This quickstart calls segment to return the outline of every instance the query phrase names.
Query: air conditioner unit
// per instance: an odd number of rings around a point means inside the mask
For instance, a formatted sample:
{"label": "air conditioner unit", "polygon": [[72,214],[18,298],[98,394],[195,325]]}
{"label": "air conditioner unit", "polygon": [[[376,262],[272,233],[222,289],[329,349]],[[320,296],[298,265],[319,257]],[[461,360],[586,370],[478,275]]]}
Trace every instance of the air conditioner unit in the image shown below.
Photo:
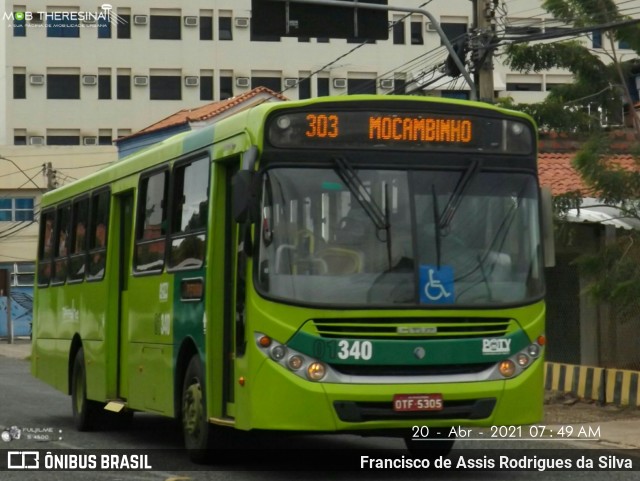
{"label": "air conditioner unit", "polygon": [[85,85],[97,85],[98,81],[98,79],[96,75],[83,75],[82,78],[82,84]]}
{"label": "air conditioner unit", "polygon": [[45,75],[37,75],[33,74],[35,75],[30,75],[29,80],[31,85],[43,85],[45,81],[44,76]]}
{"label": "air conditioner unit", "polygon": [[133,18],[133,23],[136,25],[147,25],[148,23],[148,16],[144,15],[134,15]]}
{"label": "air conditioner unit", "polygon": [[133,78],[133,82],[135,86],[147,86],[148,84],[148,77],[146,76],[134,76]]}
{"label": "air conditioner unit", "polygon": [[83,145],[88,146],[93,146],[98,145],[98,137],[94,136],[83,137]]}
{"label": "air conditioner unit", "polygon": [[382,89],[386,89],[390,90],[394,88],[394,79],[380,79],[379,84],[380,88]]}
{"label": "air conditioner unit", "polygon": [[437,30],[433,23],[429,22],[427,22],[425,27],[427,32],[437,32]]}
{"label": "air conditioner unit", "polygon": [[32,145],[43,145],[45,144],[45,140],[43,136],[33,136],[29,137],[29,144]]}
{"label": "air conditioner unit", "polygon": [[347,79],[343,78],[337,78],[333,79],[333,84],[334,88],[342,89],[347,87]]}
{"label": "air conditioner unit", "polygon": [[248,88],[250,85],[250,78],[246,77],[237,77],[235,82],[237,87],[244,88]]}
{"label": "air conditioner unit", "polygon": [[184,25],[188,27],[194,27],[198,26],[198,17],[196,16],[185,16],[183,20]]}
{"label": "air conditioner unit", "polygon": [[234,23],[237,28],[248,28],[250,23],[250,19],[246,17],[239,17],[235,18]]}
{"label": "air conditioner unit", "polygon": [[187,76],[184,78],[184,82],[185,86],[190,87],[194,87],[199,85],[199,77],[197,76]]}
{"label": "air conditioner unit", "polygon": [[298,79],[296,78],[285,78],[284,80],[284,84],[285,88],[293,88],[297,86],[298,84]]}

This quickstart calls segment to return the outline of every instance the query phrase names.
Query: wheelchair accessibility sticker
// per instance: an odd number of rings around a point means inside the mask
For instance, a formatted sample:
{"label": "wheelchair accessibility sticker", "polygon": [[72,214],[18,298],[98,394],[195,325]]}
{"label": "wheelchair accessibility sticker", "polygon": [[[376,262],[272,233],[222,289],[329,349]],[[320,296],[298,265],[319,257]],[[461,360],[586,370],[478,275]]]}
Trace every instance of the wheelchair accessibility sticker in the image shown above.
{"label": "wheelchair accessibility sticker", "polygon": [[420,290],[420,302],[426,304],[451,304],[455,302],[454,287],[454,281],[453,268],[450,266],[442,266],[438,269],[435,265],[421,265],[419,270]]}

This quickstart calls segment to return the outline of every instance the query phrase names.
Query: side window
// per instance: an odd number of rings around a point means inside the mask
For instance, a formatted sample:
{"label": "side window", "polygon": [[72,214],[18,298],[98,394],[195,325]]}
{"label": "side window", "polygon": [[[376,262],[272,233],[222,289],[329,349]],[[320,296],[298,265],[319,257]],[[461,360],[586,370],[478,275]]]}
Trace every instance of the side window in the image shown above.
{"label": "side window", "polygon": [[138,222],[136,232],[135,270],[139,272],[161,272],[164,265],[164,259],[167,229],[167,214],[166,209],[167,205],[168,175],[166,170],[141,179],[138,200]]}
{"label": "side window", "polygon": [[39,241],[38,260],[38,286],[47,286],[51,279],[52,263],[54,251],[54,235],[55,211],[51,210],[42,213],[40,221]]}
{"label": "side window", "polygon": [[93,195],[91,199],[90,212],[90,218],[91,220],[89,236],[89,253],[87,273],[87,279],[92,280],[98,280],[103,278],[105,273],[106,259],[106,251],[108,236],[109,207],[110,195],[109,191],[102,191]]}
{"label": "side window", "polygon": [[172,224],[172,230],[169,263],[169,268],[178,269],[200,268],[204,262],[207,219],[208,212],[209,164],[209,158],[202,158],[185,165],[180,165],[174,169],[174,201],[171,214]]}
{"label": "side window", "polygon": [[67,204],[58,208],[57,213],[55,233],[55,254],[54,271],[52,283],[56,284],[60,284],[65,282],[67,275],[68,259],[70,238],[71,212],[71,205]]}
{"label": "side window", "polygon": [[83,198],[74,202],[72,208],[72,222],[70,248],[70,254],[68,276],[69,281],[76,281],[84,279],[86,266],[86,255],[88,240],[89,198]]}

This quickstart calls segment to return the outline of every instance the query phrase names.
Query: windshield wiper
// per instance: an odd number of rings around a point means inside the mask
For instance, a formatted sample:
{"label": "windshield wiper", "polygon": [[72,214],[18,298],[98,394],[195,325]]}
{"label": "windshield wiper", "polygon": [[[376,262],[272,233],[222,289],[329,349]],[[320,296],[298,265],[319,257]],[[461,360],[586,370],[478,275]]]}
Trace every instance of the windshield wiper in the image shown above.
{"label": "windshield wiper", "polygon": [[481,168],[481,160],[474,159],[459,180],[454,189],[441,215],[440,214],[439,228],[443,229],[447,228],[452,220],[463,197],[469,186]]}
{"label": "windshield wiper", "polygon": [[386,207],[384,212],[375,201],[356,172],[346,158],[342,157],[334,157],[334,161],[336,165],[336,172],[341,179],[345,184],[361,206],[378,231],[383,230],[387,233],[384,240],[375,235],[381,241],[387,243],[389,265],[391,265],[391,247],[388,198],[388,193],[385,192]]}

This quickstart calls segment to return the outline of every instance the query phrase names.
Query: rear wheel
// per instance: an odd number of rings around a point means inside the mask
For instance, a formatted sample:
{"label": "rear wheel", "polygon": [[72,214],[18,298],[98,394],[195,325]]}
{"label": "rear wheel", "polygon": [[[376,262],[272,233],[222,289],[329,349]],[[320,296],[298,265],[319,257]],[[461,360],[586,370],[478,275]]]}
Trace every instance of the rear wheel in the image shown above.
{"label": "rear wheel", "polygon": [[209,460],[210,450],[216,448],[215,427],[208,422],[206,407],[206,394],[203,369],[199,358],[196,354],[190,361],[185,374],[182,393],[182,427],[185,446],[192,461],[199,463],[203,463]]}
{"label": "rear wheel", "polygon": [[80,431],[86,431],[97,428],[102,408],[101,403],[87,399],[87,391],[85,361],[83,348],[80,348],[75,357],[73,365],[71,383],[72,412],[75,426]]}

